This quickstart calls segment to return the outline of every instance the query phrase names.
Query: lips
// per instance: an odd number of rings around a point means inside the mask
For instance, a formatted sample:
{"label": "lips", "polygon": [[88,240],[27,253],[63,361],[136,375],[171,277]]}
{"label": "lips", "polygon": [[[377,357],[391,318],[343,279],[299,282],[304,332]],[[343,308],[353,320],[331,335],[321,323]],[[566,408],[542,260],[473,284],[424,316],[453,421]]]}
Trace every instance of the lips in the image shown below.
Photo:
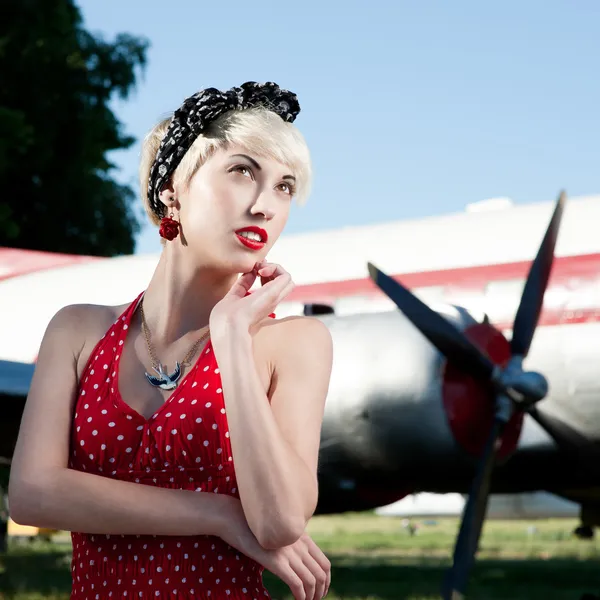
{"label": "lips", "polygon": [[[236,230],[236,236],[241,243],[246,247],[253,250],[258,250],[262,249],[265,245],[268,239],[268,235],[266,231],[260,227],[254,226],[249,226]],[[244,232],[251,232],[259,235],[262,241],[258,241],[254,239],[250,239],[241,235]]]}

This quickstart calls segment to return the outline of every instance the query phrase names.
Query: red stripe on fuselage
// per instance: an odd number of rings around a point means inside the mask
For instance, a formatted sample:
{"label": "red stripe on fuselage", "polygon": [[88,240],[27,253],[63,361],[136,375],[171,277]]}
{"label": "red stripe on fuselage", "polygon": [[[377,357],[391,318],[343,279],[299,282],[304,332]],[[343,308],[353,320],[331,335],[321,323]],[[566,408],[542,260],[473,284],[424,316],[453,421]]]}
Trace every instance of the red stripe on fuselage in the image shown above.
{"label": "red stripe on fuselage", "polygon": [[[563,289],[564,301],[552,306],[544,305],[539,323],[546,326],[573,323],[580,323],[600,321],[600,254],[556,257],[547,292]],[[460,304],[461,296],[468,296],[472,299],[478,297],[483,300],[482,308],[486,310],[485,301],[486,288],[489,283],[524,279],[527,275],[532,262],[518,262],[401,274],[389,274],[410,289],[440,286],[445,287],[443,302]],[[357,279],[317,283],[297,286],[285,300],[309,303],[333,303],[338,299],[354,296],[378,297],[381,293],[369,277]],[[592,302],[578,308],[576,302],[576,295],[586,288],[593,294],[595,285],[596,293]],[[499,328],[511,327],[514,314],[507,314],[495,319],[494,315],[490,315],[492,321]]]}
{"label": "red stripe on fuselage", "polygon": [[0,281],[24,275],[35,272],[63,266],[94,261],[104,259],[101,257],[97,257],[85,255],[78,255],[21,249],[9,248],[0,248]]}

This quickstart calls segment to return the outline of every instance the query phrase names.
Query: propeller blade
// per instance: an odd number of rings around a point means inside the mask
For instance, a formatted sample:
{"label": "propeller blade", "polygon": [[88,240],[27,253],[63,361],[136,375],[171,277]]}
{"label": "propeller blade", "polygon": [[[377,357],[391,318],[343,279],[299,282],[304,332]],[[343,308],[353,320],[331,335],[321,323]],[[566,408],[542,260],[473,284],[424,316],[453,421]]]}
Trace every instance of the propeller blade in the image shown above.
{"label": "propeller blade", "polygon": [[563,190],[559,196],[551,219],[535,260],[532,264],[528,275],[514,323],[511,345],[512,355],[527,356],[539,317],[554,258],[554,252],[564,206],[567,196]]}
{"label": "propeller blade", "polygon": [[501,432],[506,421],[495,419],[483,453],[480,459],[476,476],[473,482],[463,514],[459,533],[453,554],[453,563],[444,582],[442,597],[446,600],[454,600],[464,597],[469,574],[474,562],[481,532],[487,509],[491,477],[499,444]]}
{"label": "propeller blade", "polygon": [[491,378],[495,367],[494,363],[474,345],[455,327],[444,318],[425,304],[398,282],[381,271],[369,261],[368,268],[371,279],[398,307],[421,332],[447,359],[452,361],[473,376],[487,379]]}

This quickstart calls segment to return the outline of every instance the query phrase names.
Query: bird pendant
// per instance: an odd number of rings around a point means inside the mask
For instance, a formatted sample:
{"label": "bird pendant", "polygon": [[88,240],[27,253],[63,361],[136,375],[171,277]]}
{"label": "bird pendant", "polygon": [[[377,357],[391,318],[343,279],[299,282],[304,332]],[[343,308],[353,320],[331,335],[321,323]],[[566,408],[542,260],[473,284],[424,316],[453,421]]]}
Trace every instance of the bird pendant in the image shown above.
{"label": "bird pendant", "polygon": [[158,375],[158,377],[149,374],[145,371],[145,376],[151,385],[158,387],[164,390],[169,390],[174,389],[181,374],[181,368],[179,362],[176,362],[174,371],[170,374],[165,371],[165,367],[159,362],[158,369],[153,367],[153,369]]}

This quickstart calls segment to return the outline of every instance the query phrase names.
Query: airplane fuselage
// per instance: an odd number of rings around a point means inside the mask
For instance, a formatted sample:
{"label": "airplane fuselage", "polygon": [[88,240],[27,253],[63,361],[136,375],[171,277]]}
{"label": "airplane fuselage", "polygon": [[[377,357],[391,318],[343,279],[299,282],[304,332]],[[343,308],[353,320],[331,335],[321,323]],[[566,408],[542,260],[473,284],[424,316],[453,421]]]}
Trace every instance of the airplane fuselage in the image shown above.
{"label": "airplane fuselage", "polygon": [[[334,367],[326,405],[320,456],[320,511],[368,508],[386,504],[414,491],[467,492],[475,462],[469,439],[488,425],[477,418],[461,417],[462,397],[468,402],[492,403],[490,394],[482,388],[473,393],[473,381],[449,381],[444,359],[367,277],[366,262],[370,260],[465,330],[488,321],[508,338],[528,269],[550,216],[551,203],[516,207],[505,211],[450,216],[282,238],[268,258],[285,266],[298,286],[278,308],[277,315],[301,314],[312,304],[328,305],[333,314],[321,316],[330,328],[334,342]],[[596,374],[600,359],[600,236],[596,236],[596,223],[600,222],[600,196],[568,201],[555,260],[539,323],[525,367],[543,373],[549,382],[549,394],[539,405],[539,410],[557,419],[592,442],[600,442],[600,379]],[[135,256],[86,262],[78,258],[76,264],[9,278],[0,283],[0,309],[10,316],[0,343],[0,359],[34,363],[45,326],[56,310],[68,303],[120,304],[132,300],[147,284],[159,257]],[[511,492],[550,489],[588,490],[595,502],[600,496],[600,473],[577,469],[571,457],[568,461],[545,431],[525,416],[516,450],[494,475],[492,491]]]}

